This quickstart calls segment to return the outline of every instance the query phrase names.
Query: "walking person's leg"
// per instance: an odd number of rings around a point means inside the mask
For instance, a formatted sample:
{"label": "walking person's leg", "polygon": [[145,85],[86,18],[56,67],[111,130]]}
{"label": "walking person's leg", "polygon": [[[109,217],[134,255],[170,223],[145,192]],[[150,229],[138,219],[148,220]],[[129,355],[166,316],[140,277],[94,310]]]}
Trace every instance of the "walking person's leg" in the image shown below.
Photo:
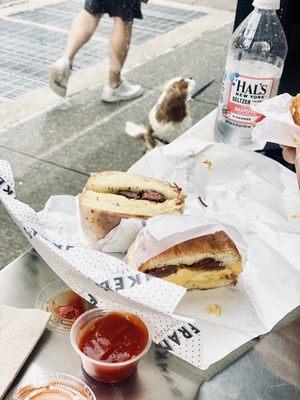
{"label": "walking person's leg", "polygon": [[109,46],[110,70],[109,75],[108,84],[104,85],[102,92],[102,100],[109,102],[114,102],[122,100],[128,100],[136,98],[142,94],[143,90],[140,85],[132,85],[128,83],[126,79],[121,76],[122,69],[125,63],[130,44],[131,38],[133,18],[142,18],[140,2],[146,2],[146,0],[85,0],[85,10],[80,13],[75,19],[71,27],[69,37],[63,57],[58,60],[53,66],[51,71],[49,84],[53,91],[59,95],[65,97],[69,78],[71,72],[73,59],[78,51],[92,36],[97,26],[102,15],[106,13],[114,18],[114,24]]}
{"label": "walking person's leg", "polygon": [[73,22],[71,26],[67,43],[64,54],[64,58],[72,65],[75,56],[79,50],[84,44],[88,42],[93,35],[99,23],[102,14],[92,14],[86,11],[87,10],[82,10],[76,17]]}
{"label": "walking person's leg", "polygon": [[109,75],[108,82],[111,87],[115,88],[120,84],[121,80],[121,73],[122,69],[127,57],[128,49],[129,51],[132,29],[132,21],[124,21],[119,17],[115,17],[113,30],[110,38],[109,45]]}
{"label": "walking person's leg", "polygon": [[63,57],[57,60],[51,69],[49,85],[54,92],[63,97],[66,95],[68,82],[71,72],[73,61],[75,56],[81,47],[90,40],[95,31],[102,16],[102,14],[92,10],[90,11],[86,9],[78,13],[71,26],[68,39]]}
{"label": "walking person's leg", "polygon": [[142,87],[139,85],[132,85],[121,75],[123,67],[125,63],[130,46],[132,33],[133,21],[134,18],[142,18],[140,7],[140,0],[119,0],[119,4],[116,8],[113,4],[109,12],[113,16],[114,24],[109,44],[109,60],[110,62],[108,83],[104,85],[102,92],[102,100],[109,102],[114,102],[122,100],[127,100],[134,99],[142,95],[143,91]]}
{"label": "walking person's leg", "polygon": [[125,21],[119,17],[114,17],[114,25],[109,44],[109,59],[110,63],[109,72],[108,84],[104,85],[102,93],[102,100],[109,102],[114,102],[122,100],[127,100],[134,99],[142,95],[143,90],[140,85],[131,85],[126,79],[121,77],[122,69],[126,60],[130,45],[133,21]]}
{"label": "walking person's leg", "polygon": [[119,17],[114,17],[114,25],[109,44],[109,59],[110,63],[109,74],[109,85],[114,88],[115,88],[120,84],[121,80],[121,72],[127,57],[128,51],[129,50],[132,32],[132,21],[124,21]]}

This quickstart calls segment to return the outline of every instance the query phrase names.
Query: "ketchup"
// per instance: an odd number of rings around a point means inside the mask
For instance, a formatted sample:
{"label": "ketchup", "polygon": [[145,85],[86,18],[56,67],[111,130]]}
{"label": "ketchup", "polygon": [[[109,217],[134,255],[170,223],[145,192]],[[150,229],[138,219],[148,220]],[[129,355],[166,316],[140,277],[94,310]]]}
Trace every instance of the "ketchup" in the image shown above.
{"label": "ketchup", "polygon": [[[133,361],[137,356],[143,352],[147,345],[149,340],[149,335],[147,327],[140,318],[132,314],[123,312],[112,311],[100,317],[96,317],[87,323],[81,331],[78,340],[78,348],[88,357],[92,359],[86,367],[86,372],[95,379],[104,382],[114,382],[122,380],[130,376],[136,368],[138,361]],[[131,360],[131,363],[127,363],[123,366],[115,363],[122,363]],[[92,362],[92,360],[105,363],[100,365]]]}
{"label": "ketchup", "polygon": [[63,299],[61,299],[63,304],[59,304],[58,300],[56,297],[52,303],[53,312],[60,317],[71,320],[74,320],[84,313],[86,309],[86,304],[85,300],[72,291],[67,292],[63,293]]}

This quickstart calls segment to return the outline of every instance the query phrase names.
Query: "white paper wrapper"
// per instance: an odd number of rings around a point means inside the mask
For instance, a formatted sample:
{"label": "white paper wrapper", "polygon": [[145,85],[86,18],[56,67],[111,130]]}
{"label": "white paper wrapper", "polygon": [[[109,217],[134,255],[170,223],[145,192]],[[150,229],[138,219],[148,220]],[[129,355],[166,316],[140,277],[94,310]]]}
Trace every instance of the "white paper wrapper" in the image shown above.
{"label": "white paper wrapper", "polygon": [[[54,208],[42,221],[49,223],[44,226],[39,219],[39,215],[27,205],[19,201],[15,197],[13,179],[8,162],[0,160],[0,199],[11,216],[32,245],[60,278],[68,284],[72,289],[92,303],[102,308],[119,308],[139,311],[154,328],[154,338],[158,343],[167,331],[178,325],[177,321],[167,315],[171,315],[177,304],[185,293],[185,289],[176,285],[172,285],[159,279],[150,279],[147,275],[139,273],[129,268],[123,261],[102,252],[80,246],[68,241],[70,229],[76,220],[71,216],[64,217],[57,207],[56,211],[58,220],[60,215],[63,221],[64,230],[53,231],[48,227],[53,225],[49,220],[49,215],[54,215]],[[76,201],[69,197],[70,204]],[[48,203],[48,210],[51,208]]]}
{"label": "white paper wrapper", "polygon": [[[300,303],[300,255],[299,248],[300,226],[300,198],[296,175],[276,162],[256,153],[242,150],[220,144],[202,142],[193,138],[179,140],[168,146],[157,148],[135,164],[130,171],[177,183],[188,196],[186,203],[186,213],[216,219],[223,225],[227,224],[236,227],[248,244],[248,256],[244,271],[240,276],[237,286],[211,290],[188,292],[177,307],[175,313],[196,319],[196,324],[201,327],[202,339],[201,345],[202,351],[201,368],[206,368],[252,338],[268,332],[280,320]],[[206,313],[205,308],[211,304],[221,305],[222,313],[220,317]],[[205,207],[199,200],[199,196],[209,206]],[[191,339],[190,346],[195,345]]]}
{"label": "white paper wrapper", "polygon": [[216,220],[201,216],[183,215],[185,216],[171,215],[153,217],[147,221],[145,228],[140,231],[131,249],[135,261],[135,265],[139,266],[151,258],[180,243],[194,238],[215,233],[221,231],[225,231],[234,242],[238,250],[242,257],[242,263],[244,267],[247,257],[247,245],[240,233],[233,227],[227,224],[223,224]]}
{"label": "white paper wrapper", "polygon": [[88,248],[99,250],[108,253],[125,253],[128,249],[135,239],[139,231],[143,228],[145,221],[137,218],[125,219],[115,228],[103,239],[96,241],[89,236],[82,227],[80,215],[78,197],[67,195],[56,195],[49,198],[43,210],[39,214],[39,219],[46,232],[58,234],[68,242],[74,245],[79,245]]}
{"label": "white paper wrapper", "polygon": [[[103,253],[77,245],[71,248],[65,239],[69,230],[65,227],[62,233],[49,231],[49,225],[45,227],[32,209],[14,198],[13,179],[7,163],[0,161],[0,198],[10,214],[39,253],[57,274],[75,291],[100,307],[128,309],[140,313],[154,328],[154,339],[179,357],[202,369],[206,368],[249,340],[270,330],[275,324],[300,303],[300,257],[299,246],[300,222],[297,218],[300,214],[300,198],[295,174],[273,161],[255,153],[243,151],[219,144],[205,143],[195,139],[181,139],[168,146],[157,148],[145,156],[131,168],[133,172],[176,183],[181,187],[188,196],[186,203],[186,214],[218,220],[222,227],[231,225],[237,228],[248,244],[248,259],[237,286],[205,291],[196,291],[185,293],[184,289],[155,278],[147,280],[144,274],[133,272],[120,260]],[[208,315],[204,309],[211,304],[219,304],[222,310],[221,316]],[[173,314],[189,319],[179,321],[173,318]],[[208,206],[204,206],[199,200],[199,196]]]}
{"label": "white paper wrapper", "polygon": [[270,142],[295,147],[300,146],[300,126],[296,125],[293,120],[290,109],[291,99],[293,97],[286,93],[258,103],[254,103],[251,108],[265,116],[265,117],[261,122],[257,123],[252,132],[252,137],[255,143],[261,148],[265,147],[266,142]]}

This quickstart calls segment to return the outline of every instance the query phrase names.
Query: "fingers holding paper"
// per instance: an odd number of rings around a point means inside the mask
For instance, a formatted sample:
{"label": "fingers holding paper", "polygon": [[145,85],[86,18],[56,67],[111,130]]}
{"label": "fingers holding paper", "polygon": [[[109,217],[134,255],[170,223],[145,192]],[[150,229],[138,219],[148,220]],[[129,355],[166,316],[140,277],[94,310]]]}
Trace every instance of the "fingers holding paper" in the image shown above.
{"label": "fingers holding paper", "polygon": [[281,145],[282,150],[283,149],[282,153],[284,158],[288,163],[293,164],[295,165],[298,182],[299,187],[300,189],[300,147],[291,147],[283,145]]}

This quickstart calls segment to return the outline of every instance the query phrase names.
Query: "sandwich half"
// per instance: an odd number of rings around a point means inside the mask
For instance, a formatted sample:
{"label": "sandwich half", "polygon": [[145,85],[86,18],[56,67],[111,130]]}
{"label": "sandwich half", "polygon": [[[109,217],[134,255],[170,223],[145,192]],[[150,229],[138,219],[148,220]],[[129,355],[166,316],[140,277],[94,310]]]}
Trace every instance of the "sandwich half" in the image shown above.
{"label": "sandwich half", "polygon": [[106,171],[99,173],[92,173],[83,191],[79,196],[79,202],[81,217],[86,228],[90,231],[96,240],[105,237],[107,233],[120,223],[121,219],[126,218],[139,218],[146,219],[157,215],[170,214],[182,214],[185,197],[182,193],[179,187],[150,178],[129,173],[117,171]]}
{"label": "sandwich half", "polygon": [[129,266],[150,275],[161,278],[170,282],[183,286],[188,289],[208,289],[226,286],[237,283],[238,276],[242,271],[242,259],[234,243],[224,231],[220,231],[216,233],[195,238],[176,245],[138,266],[135,264],[134,249],[133,244],[127,253],[127,262]]}

